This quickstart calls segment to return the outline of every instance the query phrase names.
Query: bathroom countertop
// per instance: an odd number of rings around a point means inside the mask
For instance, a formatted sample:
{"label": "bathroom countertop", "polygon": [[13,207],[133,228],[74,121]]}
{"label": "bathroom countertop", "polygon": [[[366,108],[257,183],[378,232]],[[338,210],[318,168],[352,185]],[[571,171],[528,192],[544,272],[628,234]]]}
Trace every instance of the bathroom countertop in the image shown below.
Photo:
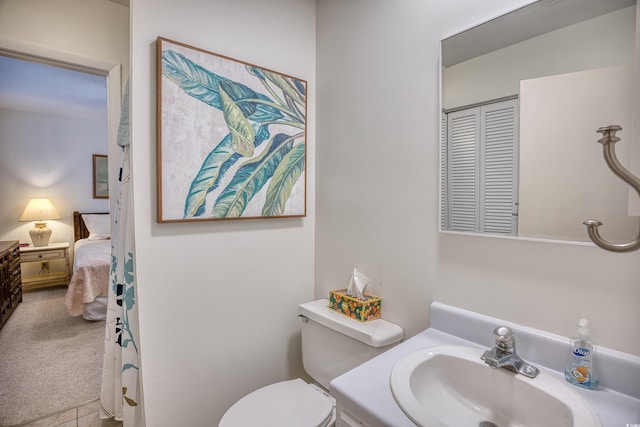
{"label": "bathroom countertop", "polygon": [[[457,345],[475,347],[485,347],[485,346],[434,328],[435,322],[431,319],[432,327],[422,332],[380,355],[333,380],[330,385],[330,394],[337,399],[338,410],[344,410],[368,427],[415,427],[414,423],[407,417],[394,400],[389,383],[391,371],[396,362],[404,356],[420,349],[445,345]],[[640,425],[640,399],[605,387],[594,390],[571,386],[589,402],[599,417],[603,427],[620,427]],[[564,381],[563,373],[540,364],[532,363]],[[506,322],[500,322],[510,325],[516,332],[517,326]],[[527,359],[524,354],[520,354],[525,361],[536,362]],[[522,332],[519,336],[526,336],[527,332]],[[639,379],[626,378],[633,382]],[[632,376],[637,373],[634,366]],[[491,336],[492,327],[487,333]],[[632,356],[634,365],[637,359]],[[478,326],[476,322],[470,329]]]}
{"label": "bathroom countertop", "polygon": [[457,345],[478,346],[470,342],[441,332],[433,329],[428,329],[421,333],[333,380],[330,384],[330,393],[336,400],[339,405],[343,403],[345,409],[368,427],[415,427],[414,423],[408,418],[394,400],[389,383],[389,378],[394,364],[405,355],[424,348],[445,345]]}

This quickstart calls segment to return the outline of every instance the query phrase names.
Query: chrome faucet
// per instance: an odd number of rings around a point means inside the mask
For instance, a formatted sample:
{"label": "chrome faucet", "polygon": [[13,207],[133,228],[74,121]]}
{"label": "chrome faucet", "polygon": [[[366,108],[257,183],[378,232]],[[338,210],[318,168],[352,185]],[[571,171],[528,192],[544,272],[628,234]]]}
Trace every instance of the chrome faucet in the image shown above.
{"label": "chrome faucet", "polygon": [[493,367],[500,368],[504,368],[514,372],[519,373],[528,377],[533,378],[537,376],[540,371],[535,367],[522,360],[516,353],[515,348],[515,338],[511,329],[505,326],[498,326],[493,332],[495,338],[496,346],[490,350],[485,351],[481,358],[484,362]]}

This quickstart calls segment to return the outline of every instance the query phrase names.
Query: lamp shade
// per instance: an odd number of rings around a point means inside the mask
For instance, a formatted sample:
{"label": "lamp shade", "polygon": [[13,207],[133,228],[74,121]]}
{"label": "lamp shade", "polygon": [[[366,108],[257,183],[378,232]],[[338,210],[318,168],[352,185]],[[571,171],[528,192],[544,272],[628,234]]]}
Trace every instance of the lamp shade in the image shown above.
{"label": "lamp shade", "polygon": [[19,221],[37,221],[61,219],[61,216],[53,205],[49,198],[34,198],[30,199],[22,214],[19,219]]}
{"label": "lamp shade", "polygon": [[34,227],[29,233],[35,247],[48,246],[52,232],[48,227],[47,229],[45,220],[61,219],[61,216],[48,198],[32,198],[28,203],[18,221],[35,221]]}

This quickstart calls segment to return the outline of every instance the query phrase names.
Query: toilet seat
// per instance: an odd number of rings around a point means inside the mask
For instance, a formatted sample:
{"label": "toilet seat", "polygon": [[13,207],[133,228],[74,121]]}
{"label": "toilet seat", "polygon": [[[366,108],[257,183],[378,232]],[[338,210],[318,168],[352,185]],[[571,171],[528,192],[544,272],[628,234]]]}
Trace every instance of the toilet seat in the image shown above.
{"label": "toilet seat", "polygon": [[331,425],[335,416],[335,400],[316,386],[305,382],[301,378],[268,385],[249,394],[234,404],[224,415],[218,427],[272,426],[277,427],[325,427]]}

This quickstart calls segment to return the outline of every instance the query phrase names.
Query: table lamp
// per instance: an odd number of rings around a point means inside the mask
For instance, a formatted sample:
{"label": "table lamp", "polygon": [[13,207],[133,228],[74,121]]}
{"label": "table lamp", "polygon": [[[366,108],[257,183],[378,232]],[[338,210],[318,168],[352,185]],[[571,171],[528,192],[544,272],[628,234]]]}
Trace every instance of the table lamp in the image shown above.
{"label": "table lamp", "polygon": [[61,219],[61,216],[53,205],[49,198],[32,198],[28,203],[18,221],[35,221],[33,230],[32,228],[29,233],[35,247],[48,246],[52,232],[48,227],[47,229],[45,220]]}

